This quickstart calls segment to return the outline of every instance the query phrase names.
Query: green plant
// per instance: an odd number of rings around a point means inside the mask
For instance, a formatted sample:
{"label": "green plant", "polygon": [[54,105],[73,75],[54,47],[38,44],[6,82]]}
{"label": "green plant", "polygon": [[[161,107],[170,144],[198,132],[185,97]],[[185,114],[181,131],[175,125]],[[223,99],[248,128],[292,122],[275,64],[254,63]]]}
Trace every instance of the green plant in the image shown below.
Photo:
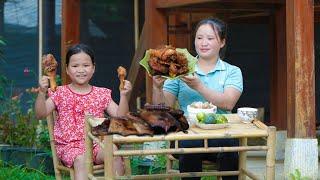
{"label": "green plant", "polygon": [[38,128],[39,132],[36,134],[38,134],[37,141],[37,147],[38,147],[44,150],[48,153],[51,153],[50,140],[49,132],[47,126],[48,125],[41,125],[41,128]]}
{"label": "green plant", "polygon": [[[0,46],[5,46],[6,44],[4,39],[1,35],[0,37]],[[5,61],[4,62],[5,57],[4,59],[4,53],[2,49],[0,49],[0,61],[1,59],[4,63]]]}
{"label": "green plant", "polygon": [[35,97],[35,95],[31,93],[27,93],[27,95],[30,95],[30,100],[26,101],[26,106],[24,106],[28,109],[24,111],[23,108],[24,107],[21,101],[21,97],[25,92],[21,93],[17,95],[13,95],[13,82],[8,79],[3,75],[0,75],[0,82],[1,80],[0,87],[0,134],[1,132],[0,141],[4,143],[12,145],[32,147],[35,145],[37,120],[35,119],[35,115],[33,110],[33,106]]}
{"label": "green plant", "polygon": [[44,179],[49,180],[54,180],[55,178],[51,176],[48,176],[37,170],[23,167],[19,166],[12,166],[4,165],[4,164],[1,160],[0,162],[0,179],[13,180],[19,179],[30,180]]}
{"label": "green plant", "polygon": [[295,169],[294,173],[290,173],[290,179],[293,180],[311,180],[311,178],[307,177],[303,177],[301,176],[301,172],[297,169]]}
{"label": "green plant", "polygon": [[29,110],[27,113],[23,113],[21,109],[19,107],[19,100],[12,100],[12,106],[13,111],[7,111],[2,113],[0,117],[0,125],[1,123],[0,129],[2,133],[1,138],[2,142],[7,144],[21,146],[32,147],[35,145],[36,135],[36,128],[37,122],[34,117],[34,112]]}

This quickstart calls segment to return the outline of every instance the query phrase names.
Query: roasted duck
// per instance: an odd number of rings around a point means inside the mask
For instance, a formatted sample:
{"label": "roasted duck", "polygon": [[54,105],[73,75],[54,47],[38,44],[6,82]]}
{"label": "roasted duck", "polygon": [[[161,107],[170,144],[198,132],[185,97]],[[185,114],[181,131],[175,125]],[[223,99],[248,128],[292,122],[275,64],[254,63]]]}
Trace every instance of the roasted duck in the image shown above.
{"label": "roasted duck", "polygon": [[154,49],[150,49],[150,57],[148,63],[151,69],[152,69],[151,74],[154,75],[163,75],[173,77],[175,77],[179,75],[188,73],[189,72],[188,65],[188,61],[184,54],[179,52],[177,52],[175,48],[171,46],[165,46],[160,48]]}
{"label": "roasted duck", "polygon": [[170,132],[186,131],[189,127],[189,125],[186,119],[182,110],[177,110],[170,107],[163,105],[165,104],[154,105],[146,104],[140,115],[145,121],[149,123],[154,130],[156,130],[155,134],[166,134]]}
{"label": "roasted duck", "polygon": [[119,117],[109,117],[100,125],[94,128],[93,130],[96,135],[119,134],[124,136],[131,135],[143,135],[166,134],[171,132],[186,131],[189,127],[188,123],[181,110],[175,110],[167,106],[161,105],[145,105],[144,109],[143,109],[138,113],[129,112],[125,117],[117,118]]}

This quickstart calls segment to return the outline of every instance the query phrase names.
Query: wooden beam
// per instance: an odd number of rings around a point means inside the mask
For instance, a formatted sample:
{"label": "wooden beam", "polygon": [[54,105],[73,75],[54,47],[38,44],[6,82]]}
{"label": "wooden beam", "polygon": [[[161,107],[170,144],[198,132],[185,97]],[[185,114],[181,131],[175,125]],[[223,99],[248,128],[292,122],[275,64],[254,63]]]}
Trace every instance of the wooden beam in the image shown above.
{"label": "wooden beam", "polygon": [[313,1],[287,0],[286,3],[286,23],[287,59],[287,92],[288,100],[287,98],[288,134],[289,138],[315,138],[315,70],[314,63],[315,59],[314,54],[314,19]]}
{"label": "wooden beam", "polygon": [[285,2],[285,0],[158,0],[158,2],[156,5],[157,8],[171,8],[184,6],[188,6],[198,4],[209,3],[213,2],[224,3],[255,3],[274,4],[284,4]]}
{"label": "wooden beam", "polygon": [[65,57],[67,52],[67,49],[71,46],[80,42],[80,0],[62,0],[62,12],[61,39],[61,74],[62,84],[66,84],[70,82],[70,80],[66,73],[66,61]]}
{"label": "wooden beam", "polygon": [[270,94],[270,124],[277,127],[277,130],[286,130],[287,126],[287,100],[286,102],[287,94],[287,88],[286,84],[287,80],[286,67],[286,28],[284,23],[286,18],[286,10],[285,6],[281,6],[283,7],[277,9],[274,14],[271,18],[271,23],[270,34],[271,38],[270,42],[271,56],[270,55],[271,60],[271,64],[270,69],[271,73],[270,85],[271,89]]}
{"label": "wooden beam", "polygon": [[169,8],[185,6],[191,5],[204,3],[213,2],[220,1],[218,0],[158,0],[157,4],[156,5],[157,8]]}
{"label": "wooden beam", "polygon": [[[147,44],[147,48],[155,48],[159,46],[159,45],[163,45],[167,44],[167,38],[168,40],[167,31],[167,18],[164,13],[159,10],[156,6],[158,2],[158,0],[153,0],[151,1],[145,1],[145,19]],[[149,103],[153,102],[152,101],[152,78],[148,75],[146,73],[146,101]]]}
{"label": "wooden beam", "polygon": [[130,109],[131,111],[135,110],[137,106],[137,102],[136,101],[137,97],[141,97],[144,90],[141,90],[145,83],[144,84],[145,79],[144,75],[145,75],[144,70],[139,63],[139,62],[143,57],[146,50],[146,44],[147,40],[146,35],[145,25],[144,23],[140,37],[138,45],[131,63],[130,69],[128,75],[128,80],[132,83],[132,87],[134,87],[130,95],[129,100]]}
{"label": "wooden beam", "polygon": [[270,16],[270,13],[266,12],[261,12],[259,13],[251,13],[240,15],[236,15],[228,17],[228,19],[238,19],[249,18],[256,17],[260,17],[265,16],[263,17]]}

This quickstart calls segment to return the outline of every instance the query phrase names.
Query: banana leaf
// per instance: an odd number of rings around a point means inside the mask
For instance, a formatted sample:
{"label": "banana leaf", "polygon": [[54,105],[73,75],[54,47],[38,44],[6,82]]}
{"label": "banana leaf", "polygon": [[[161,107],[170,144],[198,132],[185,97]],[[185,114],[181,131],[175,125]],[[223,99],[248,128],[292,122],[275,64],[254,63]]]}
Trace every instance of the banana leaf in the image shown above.
{"label": "banana leaf", "polygon": [[[178,78],[185,75],[194,73],[195,71],[195,67],[197,60],[196,58],[189,53],[187,49],[183,48],[176,48],[176,51],[184,54],[188,61],[188,66],[189,72],[185,74],[182,74],[178,76],[172,77],[168,75],[163,75],[162,77],[170,79],[173,79]],[[150,50],[147,50],[143,59],[140,60],[140,65],[143,66],[148,73],[149,75],[153,76],[151,68],[148,63],[148,62],[150,58]]]}

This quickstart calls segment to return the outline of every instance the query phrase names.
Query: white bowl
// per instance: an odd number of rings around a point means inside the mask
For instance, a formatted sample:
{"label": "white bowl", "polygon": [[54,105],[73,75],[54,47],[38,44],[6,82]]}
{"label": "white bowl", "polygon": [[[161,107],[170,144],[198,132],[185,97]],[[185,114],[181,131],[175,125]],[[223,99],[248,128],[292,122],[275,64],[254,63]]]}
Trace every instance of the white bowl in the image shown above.
{"label": "white bowl", "polygon": [[250,123],[254,118],[257,118],[258,113],[258,109],[254,108],[246,107],[240,107],[242,108],[238,108],[237,111],[238,116],[240,117],[242,121],[246,123]]}
{"label": "white bowl", "polygon": [[216,113],[217,111],[217,107],[213,105],[213,108],[204,109],[198,108],[194,108],[189,105],[187,106],[188,116],[188,120],[190,125],[192,125],[197,121],[196,116],[196,114],[200,112],[209,113]]}

